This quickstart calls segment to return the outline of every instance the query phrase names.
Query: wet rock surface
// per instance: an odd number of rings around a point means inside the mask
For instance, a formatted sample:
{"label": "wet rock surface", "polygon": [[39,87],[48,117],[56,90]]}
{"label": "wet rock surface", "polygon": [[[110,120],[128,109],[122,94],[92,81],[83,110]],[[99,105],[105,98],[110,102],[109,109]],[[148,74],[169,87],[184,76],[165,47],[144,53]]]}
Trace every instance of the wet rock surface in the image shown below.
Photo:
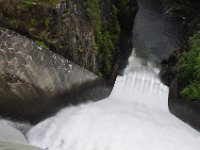
{"label": "wet rock surface", "polygon": [[91,82],[97,79],[96,75],[84,69],[62,57],[54,53],[47,49],[40,47],[30,40],[25,37],[18,34],[14,32],[1,28],[0,29],[0,85],[0,114],[20,118],[29,119],[33,120],[37,118],[41,115],[48,114],[55,104],[55,100],[53,101],[53,97],[55,97],[73,89],[75,86],[76,88],[80,85],[87,82]]}
{"label": "wet rock surface", "polygon": [[179,94],[178,79],[176,78],[171,81],[169,96],[168,101],[169,99],[169,106],[170,112],[182,120],[187,123],[191,126],[199,131],[200,131],[200,103],[199,101],[195,101],[184,99],[179,99],[178,92]]}

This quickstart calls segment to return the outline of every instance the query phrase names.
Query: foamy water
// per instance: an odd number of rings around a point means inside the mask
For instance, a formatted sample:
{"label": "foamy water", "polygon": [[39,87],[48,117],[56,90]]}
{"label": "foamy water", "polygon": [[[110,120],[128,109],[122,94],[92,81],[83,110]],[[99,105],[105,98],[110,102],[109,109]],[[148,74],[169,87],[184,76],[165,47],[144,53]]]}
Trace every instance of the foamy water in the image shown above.
{"label": "foamy water", "polygon": [[26,129],[27,126],[29,126],[28,124],[16,122],[12,122],[7,120],[0,119],[0,150],[42,150],[42,149],[34,147],[29,145],[27,141],[23,135],[19,130],[15,129],[16,128],[23,129],[21,128]]}
{"label": "foamy water", "polygon": [[158,76],[158,71],[150,67],[139,66],[133,64],[136,60],[135,58],[131,58],[130,65],[127,67],[123,76],[118,76],[116,80],[115,85],[110,97],[97,102],[93,102],[63,109],[55,116],[47,119],[34,127],[28,132],[28,140],[33,145],[51,150],[199,150],[200,138],[200,134],[196,131],[169,113],[168,106],[168,88],[161,83]]}

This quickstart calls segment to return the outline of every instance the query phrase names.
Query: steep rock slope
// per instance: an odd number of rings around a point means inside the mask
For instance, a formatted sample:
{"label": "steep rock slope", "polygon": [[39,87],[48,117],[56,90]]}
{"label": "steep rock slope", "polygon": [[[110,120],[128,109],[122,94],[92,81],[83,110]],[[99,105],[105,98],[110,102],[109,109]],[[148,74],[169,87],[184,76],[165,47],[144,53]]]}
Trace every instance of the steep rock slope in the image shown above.
{"label": "steep rock slope", "polygon": [[18,34],[14,32],[1,28],[0,29],[0,42],[1,40],[0,49],[0,110],[1,114],[11,114],[11,116],[15,115],[23,117],[30,115],[34,115],[44,111],[45,112],[44,108],[51,109],[46,106],[52,105],[50,99],[54,97],[72,89],[76,86],[97,79],[96,75],[84,69],[64,58],[54,53],[47,49],[40,47],[30,40],[25,37]]}

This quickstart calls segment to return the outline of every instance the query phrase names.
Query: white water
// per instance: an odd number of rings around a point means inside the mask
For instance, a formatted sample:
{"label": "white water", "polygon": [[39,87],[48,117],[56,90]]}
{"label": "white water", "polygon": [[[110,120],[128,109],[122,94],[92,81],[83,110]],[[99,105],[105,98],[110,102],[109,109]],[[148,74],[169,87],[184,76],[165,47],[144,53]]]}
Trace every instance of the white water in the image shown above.
{"label": "white water", "polygon": [[2,139],[6,140],[19,142],[23,143],[27,143],[27,141],[23,135],[20,131],[7,124],[8,123],[3,120],[0,120],[0,141],[2,141]]}
{"label": "white water", "polygon": [[29,142],[33,145],[52,150],[199,150],[200,139],[200,135],[199,133],[170,114],[168,110],[168,88],[161,83],[158,77],[158,70],[142,67],[141,62],[132,55],[130,59],[130,64],[126,69],[124,75],[117,77],[111,96],[98,102],[93,102],[74,107],[67,108],[62,110],[56,115],[40,123],[31,129],[28,134]]}
{"label": "white water", "polygon": [[1,119],[0,122],[0,150],[42,150],[40,149],[29,145],[27,141],[23,135],[20,131],[14,128],[14,127],[21,128],[27,127],[28,125],[21,123],[16,123],[6,120]]}
{"label": "white water", "polygon": [[[18,130],[19,131],[24,135],[30,130],[31,126],[32,125],[26,122],[10,121],[12,120],[0,118],[0,125],[8,126],[9,128],[9,126],[14,128]],[[1,131],[0,134],[1,136]]]}

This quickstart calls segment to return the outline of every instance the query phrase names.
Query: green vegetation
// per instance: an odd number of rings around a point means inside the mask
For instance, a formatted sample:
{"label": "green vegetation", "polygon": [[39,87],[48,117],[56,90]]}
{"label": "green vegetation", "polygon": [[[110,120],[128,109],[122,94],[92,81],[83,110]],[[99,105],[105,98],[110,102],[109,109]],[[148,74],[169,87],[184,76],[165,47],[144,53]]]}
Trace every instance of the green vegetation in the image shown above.
{"label": "green vegetation", "polygon": [[36,40],[35,42],[38,46],[43,47],[48,49],[48,46],[42,41]]}
{"label": "green vegetation", "polygon": [[102,22],[101,17],[102,19],[102,13],[99,6],[99,0],[88,0],[85,2],[87,13],[87,14],[90,20],[95,32],[96,41],[98,45],[100,45],[102,41]]}
{"label": "green vegetation", "polygon": [[52,5],[56,3],[58,0],[22,0],[18,2],[23,6],[23,5],[26,6],[32,6],[38,4]]}
{"label": "green vegetation", "polygon": [[108,28],[111,38],[113,45],[116,45],[119,39],[120,29],[120,27],[117,15],[118,11],[116,6],[114,4],[111,9],[110,18],[110,19],[107,26],[108,26]]}
{"label": "green vegetation", "polygon": [[[59,0],[21,0],[17,1],[13,1],[4,9],[7,10],[2,12],[5,13],[4,16],[3,24],[7,25],[12,29],[23,31],[23,33],[27,34],[32,36],[33,35],[46,31],[49,25],[49,18],[47,17],[50,5],[54,5]],[[38,12],[39,9],[42,4],[44,6],[44,10],[43,13]]]}
{"label": "green vegetation", "polygon": [[[44,42],[48,35],[49,26],[51,17],[53,17],[48,14],[51,9],[52,8],[48,6],[54,5],[59,0],[21,0],[17,1],[11,1],[4,9],[5,9],[4,11],[1,7],[1,2],[0,5],[0,9],[2,9],[2,10],[4,14],[4,19],[2,19],[3,24],[7,26],[11,29],[15,30],[33,39],[37,39],[41,41],[35,41],[38,45],[43,47],[48,48],[48,47]],[[40,13],[41,8],[44,9]]]}
{"label": "green vegetation", "polygon": [[[9,1],[8,4],[10,5],[1,5],[0,1],[0,8],[3,15],[2,24],[7,27],[33,39],[37,39],[41,41],[36,41],[37,44],[43,47],[47,47],[44,42],[48,43],[51,47],[53,51],[66,57],[66,49],[63,43],[64,42],[60,36],[60,33],[55,33],[57,29],[55,28],[55,31],[51,32],[52,30],[52,26],[55,27],[55,15],[53,12],[55,4],[60,0],[18,0],[16,1]],[[101,1],[105,5],[102,7],[100,6],[100,0],[84,0],[83,3],[81,2],[80,6],[84,5],[86,12],[85,12],[92,27],[95,35],[95,42],[92,42],[91,47],[93,47],[93,51],[97,60],[99,65],[98,69],[95,68],[95,72],[99,73],[105,78],[110,78],[112,74],[112,69],[114,65],[113,61],[115,56],[116,52],[115,50],[118,44],[119,36],[120,32],[120,28],[118,15],[120,8],[117,9],[116,4],[113,3],[115,2],[110,0],[106,1]],[[70,10],[75,8],[78,2],[71,2],[70,7],[65,8],[64,13],[68,13],[72,11]],[[128,2],[124,5],[128,10],[130,0],[124,0]],[[79,49],[80,55],[84,54],[85,49]],[[65,36],[66,33],[61,34],[61,36]]]}
{"label": "green vegetation", "polygon": [[110,33],[107,31],[103,31],[102,38],[102,44],[100,46],[102,47],[100,47],[102,55],[103,55],[103,65],[102,72],[104,77],[108,77],[109,78],[112,73],[112,59],[114,48],[113,42],[112,42]]}
{"label": "green vegetation", "polygon": [[111,8],[111,10],[109,16],[109,22],[103,22],[102,19],[102,10],[100,9],[99,0],[86,0],[85,5],[87,9],[87,14],[90,20],[92,25],[95,32],[95,38],[97,45],[98,52],[102,55],[102,66],[101,71],[104,78],[108,78],[111,76],[112,72],[113,58],[114,54],[114,50],[119,38],[120,28],[117,16],[117,8],[113,5]]}
{"label": "green vegetation", "polygon": [[200,32],[199,32],[189,39],[189,44],[190,48],[189,51],[183,53],[181,56],[177,65],[179,78],[180,82],[181,83],[183,88],[182,88],[180,93],[183,98],[185,98],[193,100],[200,100]]}

